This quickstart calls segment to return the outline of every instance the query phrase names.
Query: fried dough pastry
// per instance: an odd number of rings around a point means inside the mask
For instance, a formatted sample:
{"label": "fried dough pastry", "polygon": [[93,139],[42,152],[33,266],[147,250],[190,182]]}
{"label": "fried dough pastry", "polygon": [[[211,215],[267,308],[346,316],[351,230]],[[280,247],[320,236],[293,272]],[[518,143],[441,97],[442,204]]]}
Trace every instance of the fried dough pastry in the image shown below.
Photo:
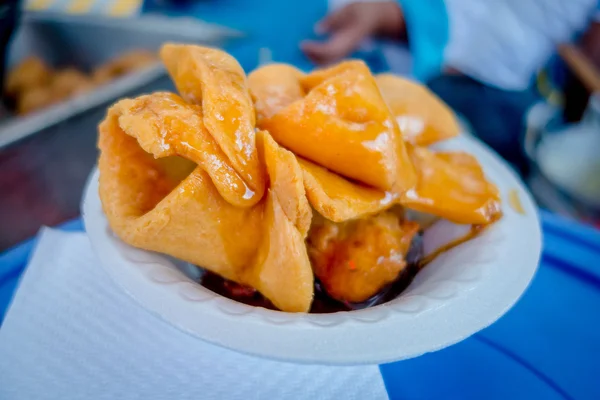
{"label": "fried dough pastry", "polygon": [[[160,93],[120,101],[110,109],[99,130],[100,195],[105,213],[114,232],[126,242],[140,248],[166,253],[206,268],[230,280],[256,288],[279,309],[292,312],[307,312],[311,304],[313,295],[313,276],[304,241],[310,225],[311,213],[302,182],[302,172],[293,154],[277,145],[267,132],[255,131],[253,113],[242,70],[233,58],[218,50],[173,45],[165,47],[163,56],[177,60],[165,60],[167,65],[176,65],[184,60],[190,68],[197,68],[205,74],[198,81],[197,104],[189,104],[176,94]],[[185,178],[186,167],[168,171],[172,166],[186,161],[174,161],[173,157],[187,159],[194,169]],[[185,75],[168,68],[177,85],[186,85]],[[226,153],[238,149],[233,160]],[[232,116],[247,120],[234,122]]]}
{"label": "fried dough pastry", "polygon": [[456,223],[471,224],[487,224],[499,218],[501,214],[499,193],[497,187],[486,180],[483,170],[476,159],[472,156],[463,152],[434,152],[428,149],[409,146],[409,153],[419,175],[419,183],[415,188],[404,193],[400,202],[406,207],[445,218]]}
{"label": "fried dough pastry", "polygon": [[246,202],[256,202],[262,195],[265,183],[255,146],[255,115],[251,98],[247,88],[245,73],[235,59],[226,53],[203,47],[166,44],[160,51],[161,57],[180,94],[188,103],[201,106],[206,116],[203,120],[205,127],[212,135],[216,142],[244,182],[246,190],[242,198]]}
{"label": "fried dough pastry", "polygon": [[[257,110],[260,128],[269,131],[277,142],[300,156],[342,176],[383,191],[401,192],[415,185],[415,175],[397,126],[367,66],[359,61],[349,61],[332,68],[314,72],[305,76],[281,67],[265,71],[260,68],[249,76],[250,89],[254,99],[260,105]],[[263,77],[270,74],[275,75],[272,82]],[[295,99],[303,91],[303,97]]]}
{"label": "fried dough pastry", "polygon": [[328,294],[341,301],[357,303],[365,301],[376,294],[386,285],[396,280],[401,271],[407,266],[405,259],[413,237],[419,229],[419,225],[409,221],[402,221],[398,215],[390,211],[386,211],[371,217],[337,223],[316,217],[311,228],[307,241],[307,246],[315,275],[320,280]]}
{"label": "fried dough pastry", "polygon": [[267,120],[290,104],[303,98],[306,94],[304,89],[300,83],[300,79],[305,75],[301,71],[287,64],[271,64],[260,68],[251,73],[248,77],[248,82],[256,113],[257,122],[259,125],[265,120]]}
{"label": "fried dough pastry", "polygon": [[[285,64],[267,65],[246,76],[237,61],[223,51],[195,46],[168,44],[159,53],[180,94],[161,92],[120,101],[110,108],[99,128],[100,199],[111,228],[122,240],[136,247],[165,253],[205,268],[227,279],[256,289],[282,311],[307,312],[312,303],[315,275],[329,294],[338,300],[355,303],[367,300],[398,277],[406,267],[405,257],[419,224],[405,220],[402,206],[463,223],[479,224],[492,222],[500,214],[498,190],[486,180],[477,160],[463,153],[436,153],[419,146],[454,136],[457,129],[451,113],[422,87],[386,76],[374,77],[363,62],[351,61],[307,74]],[[421,118],[426,129],[408,134],[398,128],[398,119],[403,116]],[[412,95],[421,103],[413,106]]]}
{"label": "fried dough pastry", "polygon": [[381,74],[376,76],[376,81],[383,97],[390,108],[400,129],[404,140],[413,144],[421,146],[427,146],[436,142],[454,137],[459,134],[460,129],[452,111],[433,93],[424,86],[413,81],[389,74]]}
{"label": "fried dough pastry", "polygon": [[332,173],[326,169],[308,161],[299,158],[298,160],[303,171],[304,183],[307,196],[312,206],[318,213],[335,222],[341,222],[351,219],[369,216],[390,207],[396,198],[396,194],[383,192],[369,187],[351,182],[336,174]]}
{"label": "fried dough pastry", "polygon": [[[333,67],[307,74],[287,65],[275,64],[260,68],[250,74],[248,81],[256,109],[258,126],[268,130],[279,143],[305,159],[298,158],[304,174],[304,184],[310,202],[314,209],[331,221],[342,222],[349,219],[367,217],[398,203],[411,208],[462,223],[490,223],[499,216],[500,205],[496,187],[487,181],[477,161],[473,157],[467,166],[454,162],[445,155],[435,155],[422,146],[458,135],[458,125],[452,112],[435,95],[419,84],[388,74],[378,75],[374,80],[363,62],[349,61]],[[393,175],[404,177],[402,185],[385,186],[387,176]],[[369,126],[382,130],[385,140],[373,139]],[[394,134],[377,122],[385,117]],[[362,175],[348,173],[347,167],[361,171]],[[369,178],[369,172],[383,178],[378,181]],[[374,152],[361,152],[366,147]],[[396,148],[394,163],[391,153]],[[356,115],[360,115],[362,122],[358,123]],[[466,170],[473,172],[461,175]],[[372,84],[376,81],[378,89]]]}

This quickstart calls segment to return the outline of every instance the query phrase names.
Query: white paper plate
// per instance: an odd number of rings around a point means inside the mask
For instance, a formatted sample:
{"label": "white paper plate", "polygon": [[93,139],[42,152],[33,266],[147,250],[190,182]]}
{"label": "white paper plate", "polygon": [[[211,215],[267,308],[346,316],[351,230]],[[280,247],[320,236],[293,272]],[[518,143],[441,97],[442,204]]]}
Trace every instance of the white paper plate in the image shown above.
{"label": "white paper plate", "polygon": [[[186,277],[168,257],[134,248],[120,241],[111,231],[102,210],[98,194],[98,171],[92,174],[84,196],[83,215],[85,226],[93,247],[107,273],[144,308],[182,330],[203,340],[242,352],[286,361],[329,364],[383,363],[413,357],[449,346],[490,325],[506,312],[518,299],[531,281],[538,264],[541,248],[541,236],[537,212],[529,194],[505,163],[473,138],[462,137],[443,143],[444,149],[462,149],[476,156],[482,164],[488,177],[498,185],[503,197],[504,217],[476,238],[440,256],[419,273],[411,285],[396,299],[388,303],[364,310],[329,314],[292,314],[248,306],[217,295]],[[425,237],[426,250],[446,241],[461,228],[442,221],[428,230]],[[512,189],[517,191],[525,211],[524,215],[516,213],[508,204],[507,196]]]}

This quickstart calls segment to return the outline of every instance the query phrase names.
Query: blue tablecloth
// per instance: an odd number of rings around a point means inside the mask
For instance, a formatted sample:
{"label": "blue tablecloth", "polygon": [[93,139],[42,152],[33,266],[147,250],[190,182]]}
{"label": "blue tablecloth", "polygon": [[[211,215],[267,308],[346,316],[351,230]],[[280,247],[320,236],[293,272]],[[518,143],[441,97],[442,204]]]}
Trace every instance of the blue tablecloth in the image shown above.
{"label": "blue tablecloth", "polygon": [[[539,270],[529,288],[518,304],[496,323],[466,340],[449,348],[414,359],[379,366],[391,399],[600,399],[600,232],[542,211],[544,239],[544,251]],[[0,255],[0,322],[35,243],[32,239]],[[66,230],[82,230],[81,220],[74,220],[60,227]]]}
{"label": "blue tablecloth", "polygon": [[[600,399],[600,234],[592,229],[543,212],[544,252],[539,270],[529,289],[515,307],[491,327],[452,347],[414,359],[380,366],[389,396],[396,399]],[[269,0],[258,2],[243,0],[195,1],[185,8],[167,9],[155,5],[158,1],[147,1],[145,11],[192,15],[246,32],[247,37],[230,45],[227,50],[235,56],[247,71],[257,66],[260,47],[270,48],[275,61],[292,63],[303,69],[310,69],[311,65],[298,48],[299,41],[311,37],[313,24],[326,13],[325,0],[307,0],[300,2]],[[36,241],[30,240],[0,255],[0,321],[3,316]],[[75,220],[61,227],[67,230],[82,230],[81,221]],[[384,65],[376,56],[368,61],[379,69]]]}

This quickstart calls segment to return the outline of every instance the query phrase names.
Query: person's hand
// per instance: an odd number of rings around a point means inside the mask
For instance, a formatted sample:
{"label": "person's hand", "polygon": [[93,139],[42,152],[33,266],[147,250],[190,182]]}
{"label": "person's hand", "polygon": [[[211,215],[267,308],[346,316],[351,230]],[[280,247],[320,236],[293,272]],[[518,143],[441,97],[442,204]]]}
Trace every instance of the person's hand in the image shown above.
{"label": "person's hand", "polygon": [[357,49],[361,42],[366,38],[373,35],[380,35],[393,38],[403,38],[405,30],[405,25],[402,11],[396,1],[380,1],[376,2],[358,2],[347,5],[330,14],[316,25],[316,32],[329,34],[329,38],[325,42],[309,41],[301,43],[301,48],[310,59],[318,64],[328,64],[339,60],[347,56]]}

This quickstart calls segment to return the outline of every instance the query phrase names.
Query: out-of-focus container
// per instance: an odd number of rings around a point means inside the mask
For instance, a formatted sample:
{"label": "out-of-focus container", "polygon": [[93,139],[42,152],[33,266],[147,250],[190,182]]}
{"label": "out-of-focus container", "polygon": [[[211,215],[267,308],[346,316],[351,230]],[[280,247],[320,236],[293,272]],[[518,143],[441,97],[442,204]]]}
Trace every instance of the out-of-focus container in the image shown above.
{"label": "out-of-focus container", "polygon": [[[73,16],[49,13],[25,13],[22,24],[11,46],[9,66],[14,65],[24,58],[31,55],[39,56],[53,66],[72,66],[82,70],[88,71],[128,51],[138,49],[157,51],[162,44],[169,41],[195,43],[220,47],[226,40],[239,36],[239,32],[230,29],[188,18],[172,18],[153,16],[129,19],[92,16]],[[157,87],[156,82],[162,79],[166,89],[170,87],[163,67],[158,61],[156,64],[139,71],[117,79],[86,94],[72,98],[31,115],[6,118],[0,122],[0,149],[32,134],[39,133],[50,127],[91,109],[102,106],[116,99],[132,93],[144,92]]]}
{"label": "out-of-focus container", "polygon": [[600,92],[591,96],[585,116],[580,123],[564,125],[561,120],[559,110],[546,104],[540,104],[533,108],[528,117],[528,131],[526,143],[526,149],[534,167],[529,182],[532,190],[537,199],[542,205],[560,213],[600,225]]}

